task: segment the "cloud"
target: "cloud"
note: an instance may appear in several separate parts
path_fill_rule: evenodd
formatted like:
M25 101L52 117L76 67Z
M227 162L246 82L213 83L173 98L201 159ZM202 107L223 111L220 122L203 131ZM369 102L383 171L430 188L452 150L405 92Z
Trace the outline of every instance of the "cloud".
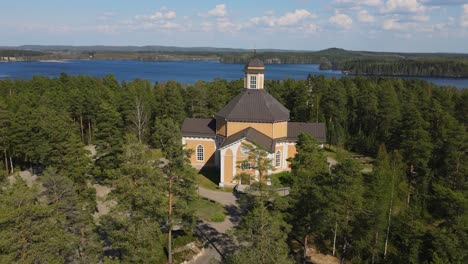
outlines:
M358 21L365 23L371 23L375 22L375 17L371 15L368 11L364 9L365 10L361 10L358 14Z
M171 19L175 19L176 17L176 13L175 11L159 12L159 11L149 15L138 15L134 17L138 20L154 20Z
M293 12L287 13L280 17L270 16L253 17L249 21L250 24L267 26L268 27L272 27L277 26L284 27L296 25L308 19L312 19L316 17L315 15L304 9L298 9Z
M214 9L208 11L208 15L210 16L221 17L225 17L227 15L226 6L225 4L218 4L220 5L216 5Z
M310 18L314 17L310 12L304 9L298 9L293 12L289 13L287 13L283 16L279 17L277 21L277 24L281 26L288 26L296 24L300 21L306 18Z
M461 17L461 26L464 28L468 28L468 4L464 4L463 7L463 13Z
M332 3L336 6L368 6L377 7L383 5L382 0L336 0Z
M426 5L444 6L449 5L461 5L467 2L465 1L467 0L421 0L422 3Z
M347 28L351 26L353 22L353 20L347 15L342 13L336 12L336 13L334 16L330 17L328 21L330 22L330 23L343 28Z
M389 0L384 4L386 5L379 10L383 13L411 13L424 12L427 8L423 5L417 0Z

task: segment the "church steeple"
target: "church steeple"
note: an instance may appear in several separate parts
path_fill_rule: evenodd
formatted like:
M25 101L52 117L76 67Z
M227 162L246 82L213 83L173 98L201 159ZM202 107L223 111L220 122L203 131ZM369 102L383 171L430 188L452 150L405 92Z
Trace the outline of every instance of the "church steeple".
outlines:
M257 58L253 58L245 65L244 70L244 88L249 89L263 89L264 87L264 74L265 68L264 64L261 60ZM255 50L254 55L257 54Z

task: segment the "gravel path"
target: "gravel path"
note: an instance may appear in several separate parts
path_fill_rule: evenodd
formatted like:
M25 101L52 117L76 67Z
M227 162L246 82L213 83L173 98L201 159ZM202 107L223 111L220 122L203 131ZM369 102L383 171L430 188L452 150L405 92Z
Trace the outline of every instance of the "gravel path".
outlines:
M225 206L237 206L237 199L234 195L233 193L229 192L215 191L211 190L201 187L200 186L198 190L200 196L204 197L217 202Z
M222 258L228 254L234 252L238 247L232 236L228 235L227 231L233 228L238 223L240 214L237 204L237 198L232 193L210 190L199 186L199 195L206 198L217 202L224 205L228 213L228 216L225 221L220 223L204 222L200 222L197 224L196 231L203 241L208 245L203 254L189 264L221 263Z

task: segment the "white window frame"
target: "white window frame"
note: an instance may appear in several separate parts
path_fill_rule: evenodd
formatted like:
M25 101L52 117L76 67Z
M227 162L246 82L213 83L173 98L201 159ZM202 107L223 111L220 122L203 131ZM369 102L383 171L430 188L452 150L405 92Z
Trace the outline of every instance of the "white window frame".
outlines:
M275 167L280 167L281 165L281 151L278 150L275 155Z
M204 161L204 146L202 145L198 145L196 149L196 157L197 161Z
M255 89L257 88L257 76L255 75L251 75L250 78L250 88Z

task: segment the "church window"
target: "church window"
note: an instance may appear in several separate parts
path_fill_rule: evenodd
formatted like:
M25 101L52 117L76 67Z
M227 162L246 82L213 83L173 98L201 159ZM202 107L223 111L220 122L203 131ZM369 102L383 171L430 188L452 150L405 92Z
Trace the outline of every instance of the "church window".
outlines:
M250 88L255 89L257 88L257 76L253 75L255 76L250 76Z
M275 167L280 167L281 165L281 152L279 151L276 152L275 161Z
M251 166L249 161L245 160L241 162L240 166L242 170L247 170L251 169Z
M204 161L204 149L202 145L198 145L196 151L197 162L198 161Z

